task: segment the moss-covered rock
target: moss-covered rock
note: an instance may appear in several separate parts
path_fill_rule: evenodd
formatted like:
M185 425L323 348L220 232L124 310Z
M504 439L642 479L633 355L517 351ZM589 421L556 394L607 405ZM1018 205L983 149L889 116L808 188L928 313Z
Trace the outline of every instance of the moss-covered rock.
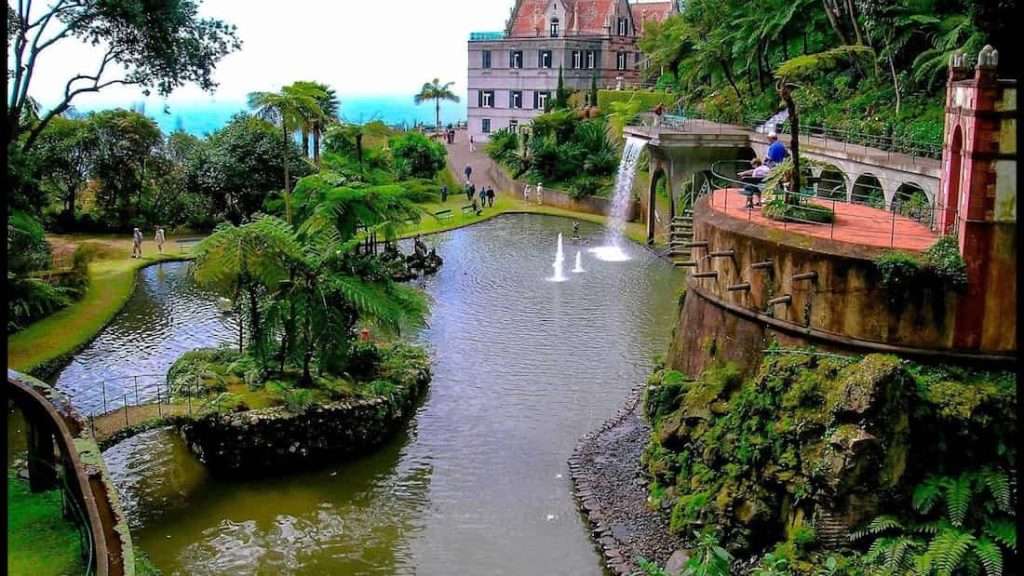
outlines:
M835 538L834 522L849 529L908 501L910 488L928 471L949 473L948 469L1013 462L1016 454L1011 439L1015 429L1015 383L1012 375L981 373L948 368L927 368L885 355L870 355L861 359L819 356L812 354L773 354L766 356L757 375L743 382L734 366L719 364L691 381L661 369L650 378L643 409L652 427L652 441L642 461L663 504L672 507L670 530L685 534L712 525L732 551L741 553L788 541L787 549L802 550L811 542L792 545L793 534L814 539L813 523L820 517L828 517L830 538Z

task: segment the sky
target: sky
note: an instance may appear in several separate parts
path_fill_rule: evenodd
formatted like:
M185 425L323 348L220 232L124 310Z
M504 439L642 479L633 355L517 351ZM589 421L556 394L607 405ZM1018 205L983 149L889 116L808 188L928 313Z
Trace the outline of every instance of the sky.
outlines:
M146 111L168 129L181 115L194 124L185 129L201 134L222 124L233 111L244 107L246 95L254 91L275 91L296 80L318 81L332 86L340 96L342 117L363 121L379 115L382 107L394 112L393 117L404 119L421 112L410 102L421 86L436 77L445 82L454 82L453 88L463 101L457 105L445 104L444 117L465 117L467 66L467 42L470 31L502 31L516 0L201 0L200 16L220 19L235 26L243 47L222 59L213 76L220 86L211 95L189 84L165 98L154 96L146 98L139 87L110 86L98 93L78 96L73 105L81 111L145 104ZM78 73L94 71L102 55L101 49L71 40L57 43L40 57L29 93L46 108L58 103L67 80ZM37 0L37 5L51 4L52 0ZM215 109L218 114L199 118Z

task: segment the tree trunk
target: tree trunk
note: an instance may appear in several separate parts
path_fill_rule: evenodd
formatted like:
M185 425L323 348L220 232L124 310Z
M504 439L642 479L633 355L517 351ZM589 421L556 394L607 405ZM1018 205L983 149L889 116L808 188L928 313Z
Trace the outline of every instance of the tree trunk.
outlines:
M847 9L856 38L858 45L865 45L864 41L857 18L857 13L854 1L852 0L846 0Z
M322 127L320 121L315 121L313 128L313 155L314 163L318 165L320 164L320 144L322 131Z
M435 99L436 113L436 123L437 131L440 131L441 126L440 117L440 113L439 109L440 105L440 98Z
M282 130L284 138L283 156L284 176L284 197L286 213L286 219L287 223L291 224L290 182L288 156L289 140L289 136L284 118L282 116Z
M803 34L803 55L808 55L809 51L808 44L808 39L806 29Z
M719 62L721 66L729 84L735 92L739 101L742 101L743 99L741 92L736 84L732 73L731 68L726 60L720 58Z
M764 92L765 88L765 77L762 65L761 53L762 51L762 41L758 39L755 57L756 61L757 77L759 91Z
M304 157L309 157L309 151L310 131L308 127L304 126L301 132L302 152Z
M895 114L898 119L901 106L901 91L896 70L894 64L893 58L891 56L888 58L894 86L896 100L895 107Z
M843 45L849 44L845 36L843 33L835 14L834 9L836 7L834 2L829 0L823 0L823 3L826 14L833 29L836 33Z
M799 202L800 180L799 133L799 120L796 106L788 87L784 79L779 82L778 91L787 108L791 125L791 139L790 150L793 160L792 174L790 176L790 189L798 194L791 195L786 194L786 203L795 204Z
M780 32L780 40L782 44L783 52L783 57L784 61L791 59L789 58L788 44L789 42L788 37L785 32L785 30Z
M262 331L260 327L260 319L256 292L254 287L250 287L248 291L250 312L250 332L251 348L255 356L262 373L266 373L263 345Z
M310 316L307 311L305 322L305 349L303 361L302 385L307 386L312 385L312 379L310 367L314 349L314 345L311 332L310 320Z

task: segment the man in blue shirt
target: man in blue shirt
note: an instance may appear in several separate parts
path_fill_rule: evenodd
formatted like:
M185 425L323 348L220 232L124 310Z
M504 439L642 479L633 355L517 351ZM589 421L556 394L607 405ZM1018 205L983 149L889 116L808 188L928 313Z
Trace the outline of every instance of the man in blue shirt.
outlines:
M787 155L787 151L785 147L779 139L777 134L773 132L768 135L769 145L766 155L765 166L772 167L784 161Z

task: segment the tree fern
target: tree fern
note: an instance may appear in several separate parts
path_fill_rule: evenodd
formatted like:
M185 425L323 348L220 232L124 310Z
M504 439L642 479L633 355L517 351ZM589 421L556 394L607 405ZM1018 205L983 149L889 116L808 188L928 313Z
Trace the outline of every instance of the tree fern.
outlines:
M922 483L915 487L912 498L912 506L914 510L922 514L927 514L931 512L935 503L941 498L943 491L943 486L940 480L936 477L929 477Z
M991 520L986 523L983 531L986 535L1013 552L1017 552L1016 523L1006 520Z

